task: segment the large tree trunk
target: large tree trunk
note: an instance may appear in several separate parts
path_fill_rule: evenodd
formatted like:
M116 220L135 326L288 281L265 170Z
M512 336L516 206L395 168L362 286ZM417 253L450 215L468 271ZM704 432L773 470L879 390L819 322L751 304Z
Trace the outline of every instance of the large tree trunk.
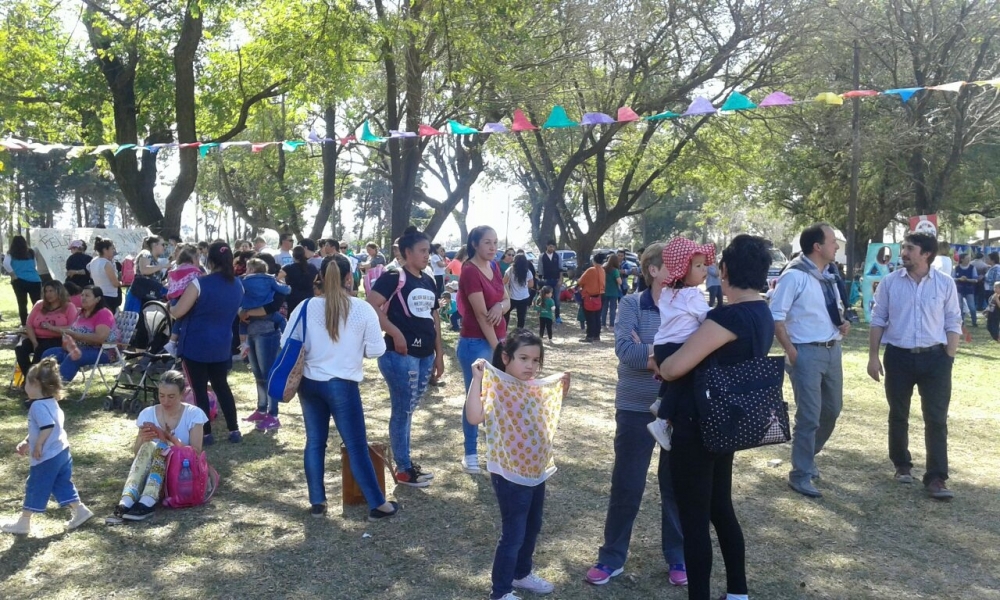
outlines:
M341 146L335 141L329 141L322 145L323 180L322 187L322 197L316 217L309 236L315 240L321 237L326 225L330 220L337 197L336 179L338 158ZM336 119L336 104L330 104L324 108L324 119L326 123L327 138L332 138ZM336 225L333 229L336 236Z

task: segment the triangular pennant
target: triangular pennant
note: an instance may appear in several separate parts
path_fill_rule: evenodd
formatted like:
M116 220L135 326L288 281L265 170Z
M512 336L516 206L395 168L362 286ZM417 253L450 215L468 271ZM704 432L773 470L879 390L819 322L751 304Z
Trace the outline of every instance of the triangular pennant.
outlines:
M657 114L645 117L641 120L648 121L657 121L669 119L673 119L682 116L679 114L668 110Z
M507 133L508 131L506 127L502 123L496 122L491 123L487 123L482 127L482 132L487 133Z
M249 141L234 141L232 142L224 142L220 144L220 149L225 149L232 146L250 146L253 144Z
M204 157L214 148L220 147L219 143L210 142L208 143L203 143L198 147L200 157Z
M181 149L198 148L202 145L201 142L192 142L188 143L183 143L177 145Z
M716 109L709 100L703 97L698 97L689 105L688 109L680 116L694 116L714 114L718 111Z
M780 91L775 91L766 96L758 105L758 107L789 106L795 104L795 101L788 95Z
M966 85L966 81L958 81L945 84L934 86L927 87L926 89L932 90L952 92L956 93L960 92L962 87Z
M996 79L974 81L975 85L984 87L991 86L995 87L1000 89L1000 78L994 78Z
M471 127L465 126L454 120L449 120L448 123L450 131L453 135L467 135L479 133L479 131Z
M627 107L619 107L617 114L617 122L635 122L640 120L639 116L632 108L625 106Z
M615 119L603 113L597 112L589 112L585 113L580 123L581 126L588 126L608 124L615 124Z
M564 108L560 105L556 105L552 109L548 117L542 127L543 129L564 128L578 127L580 124L569 119Z
M346 145L357 141L357 136L353 134L340 138L339 143L342 145Z
M515 109L513 117L513 121L511 129L515 132L536 130L539 128L530 122L521 109Z
M306 144L306 142L299 140L284 140L281 145L283 150L287 152L294 152L298 148Z
M835 93L829 92L825 92L817 95L814 99L814 102L837 106L843 105L843 98Z
M733 91L719 109L721 111L731 111L748 110L757 108L757 105L752 102L748 97L738 92Z
M390 130L390 139L410 138L417 137L418 134L412 132L396 130Z
M322 143L322 140L315 131L311 129L307 135L306 140L311 143Z
M905 103L916 93L925 88L916 87L912 88L906 88L887 90L882 93L885 95L898 95L901 101Z
M424 124L420 124L418 128L418 136L432 136L443 135L443 132L429 125Z
M875 90L852 90L841 94L841 98L850 99L858 97L871 97L878 96L879 92Z
M258 153L267 147L276 144L276 142L267 142L263 143L251 143L251 151L254 153Z
M367 120L363 123L361 141L364 142L374 142L379 143L384 142L386 138L379 137L372 134L368 121Z
M117 156L118 155L122 152L126 150L131 149L136 147L136 144L125 144L120 146L114 151L114 155Z

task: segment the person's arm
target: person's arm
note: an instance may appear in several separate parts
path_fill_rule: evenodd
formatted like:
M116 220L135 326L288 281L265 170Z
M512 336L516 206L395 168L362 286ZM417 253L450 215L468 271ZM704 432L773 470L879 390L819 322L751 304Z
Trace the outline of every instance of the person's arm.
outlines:
M490 344L491 348L495 348L499 342L497 338L493 323L490 318L489 311L486 306L483 292L478 291L467 296L468 303L472 309L473 315L479 326L485 338Z
M884 375L884 370L880 361L879 353L881 342L884 332L884 327L872 325L870 328L869 341L869 360L867 370L870 377L877 382L880 381L880 376Z
M433 377L438 378L443 376L445 371L443 345L441 331L441 325L439 311L433 311L433 315L435 331L435 359Z
M366 300L372 307L378 317L379 325L382 331L392 338L395 352L401 355L408 355L408 349L405 337L401 330L388 318L388 315L379 308L386 303L386 298L373 287L370 293L366 296Z
M877 382L880 381L880 376L884 375L884 370L879 357L879 353L882 337L889 322L888 305L888 288L892 281L884 278L873 296L874 306L870 309L871 317L869 340L869 359L867 370L869 376Z
M273 292L281 294L286 296L291 293L291 287L283 282L283 278L280 282L277 278L271 278L271 288ZM279 271L282 275L284 273Z
M75 331L69 328L63 328L60 332L64 335L68 335L78 342L88 345L95 346L100 346L106 342L110 335L111 329L108 325L100 324L95 327L95 333L84 333Z
M184 317L191 310L198 299L200 294L200 290L196 280L193 280L186 288L182 295L174 306L170 310L171 314L174 319L179 319Z
M472 425L478 425L485 420L485 409L482 397L482 382L486 361L482 359L477 359L472 365L472 378L467 395L465 407L466 420Z
M52 423L39 430L32 453L32 457L36 460L40 460L42 455L42 451L46 442L53 430L54 426Z
M957 353L960 336L962 335L962 314L958 299L957 287L949 284L945 297L944 312L944 320L947 342L946 352L950 357L954 358Z
M152 264L152 258L151 254L142 254L136 262L137 271L143 275L152 275L164 270L166 268L157 264Z
M375 317L368 320L364 336L364 356L368 358L376 358L381 356L386 352L386 347L379 318ZM379 313L380 311L373 309L374 312Z
M799 288L800 282L797 278L798 271L790 269L782 274L776 283L769 305L770 311L775 324L775 336L786 353L786 361L789 366L794 366L797 359L797 351L788 334L785 322L788 313L794 301L800 292Z
M26 325L27 325L24 329L24 334L32 344L33 347L37 347L38 343L37 336L34 330L35 326L34 323L38 313L40 312L43 301L36 302L27 318Z
M114 287L118 288L123 287L119 279L117 270L114 265L111 261L106 261L104 268L105 272L110 282Z
M661 363L659 370L660 375L664 380L671 381L679 379L694 369L713 352L728 343L738 339L734 333L713 320L706 320L683 345L680 349Z
M623 299L619 306L615 327L615 353L620 362L631 369L638 370L646 368L649 357L653 355L653 345L649 343L643 343L639 337L641 313L639 296L634 302L629 299Z
M202 423L198 423L193 425L189 431L189 438L190 442L188 445L194 449L198 455L202 452L203 435L204 427Z

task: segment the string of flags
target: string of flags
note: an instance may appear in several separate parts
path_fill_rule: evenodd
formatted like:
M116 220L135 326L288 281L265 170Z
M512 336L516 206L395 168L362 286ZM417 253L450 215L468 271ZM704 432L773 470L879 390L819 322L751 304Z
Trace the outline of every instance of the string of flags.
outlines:
M285 152L293 152L302 146L335 143L342 145L382 143L392 139L415 138L427 138L445 135L505 134L540 130L577 128L604 125L649 122L736 113L742 111L790 106L811 103L832 106L842 106L845 99L893 96L905 104L919 92L928 91L959 93L965 86L990 87L1000 90L1000 78L972 82L960 81L934 86L892 89L883 91L871 90L853 90L839 94L831 92L820 93L811 99L797 100L780 91L771 92L757 104L740 92L732 92L718 108L708 98L696 97L683 113L668 111L642 117L628 107L619 108L615 117L599 112L585 112L579 122L570 119L564 107L556 104L541 126L533 124L520 108L515 110L509 127L500 122L490 122L477 129L449 119L444 130L420 123L417 132L390 130L388 136L378 136L373 133L367 120L362 124L360 132L337 138L321 137L313 130L303 139L262 142L238 141L217 142L161 143L146 145L109 143L94 146L51 143L47 144L13 138L0 139L0 150L46 154L55 151L68 150L65 156L71 159L86 155L98 156L109 151L116 156L127 151L156 153L163 148L197 149L202 158L214 150L220 151L233 147L247 148L255 154L273 146L280 146Z

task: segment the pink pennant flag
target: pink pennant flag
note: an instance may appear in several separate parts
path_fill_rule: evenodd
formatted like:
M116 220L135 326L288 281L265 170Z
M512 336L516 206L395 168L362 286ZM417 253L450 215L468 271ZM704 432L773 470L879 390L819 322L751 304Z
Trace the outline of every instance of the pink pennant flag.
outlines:
M796 104L795 102L791 97L784 93L779 91L776 91L766 96L758 105L758 107L788 106Z
M201 146L201 142L193 142L189 143L182 143L177 146L181 149L192 148L197 148Z
M618 109L617 116L617 122L635 122L640 121L640 117L634 110L629 107L622 107Z
M339 143L342 145L347 145L348 143L352 143L357 141L357 135L352 134L345 137L340 138Z
M849 99L857 97L871 97L878 96L879 92L875 90L852 90L841 94L841 98Z
M432 136L443 135L443 132L429 125L424 124L420 124L418 128L418 136Z
M513 116L512 131L516 132L525 131L538 130L539 128L530 122L521 109L516 109Z
M259 153L265 148L276 143L277 142L267 142L265 143L255 143L251 145L251 151L254 153Z

